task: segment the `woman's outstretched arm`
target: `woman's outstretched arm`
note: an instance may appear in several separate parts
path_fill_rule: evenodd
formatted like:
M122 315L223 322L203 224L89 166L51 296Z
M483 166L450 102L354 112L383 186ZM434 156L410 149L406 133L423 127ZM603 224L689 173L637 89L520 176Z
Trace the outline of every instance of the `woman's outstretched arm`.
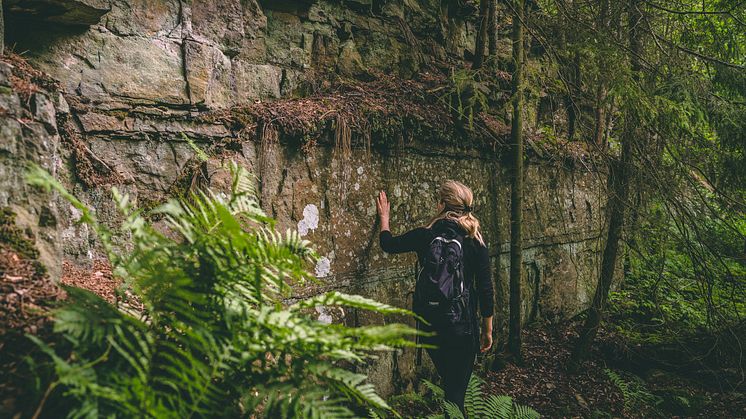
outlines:
M390 205L385 192L380 191L376 201L380 225L380 245L383 250L388 253L401 253L415 251L423 244L423 240L426 240L425 234L427 234L427 230L423 228L417 228L399 236L393 236L390 231L389 220Z

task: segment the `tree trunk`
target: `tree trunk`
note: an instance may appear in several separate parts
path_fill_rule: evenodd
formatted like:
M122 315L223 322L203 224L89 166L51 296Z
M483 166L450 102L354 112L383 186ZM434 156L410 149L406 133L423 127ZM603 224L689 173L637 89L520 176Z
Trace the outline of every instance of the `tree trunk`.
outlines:
M606 120L604 104L606 97L606 87L604 82L599 80L599 84L597 88L596 97L595 122L594 133L594 141L596 145L598 145L601 150L605 149L604 136L606 126L605 125L605 118Z
M610 193L608 201L609 224L606 243L603 254L600 276L592 304L588 312L588 316L580 331L580 335L572 354L569 367L570 371L574 372L578 370L581 361L586 357L595 338L602 319L604 309L611 286L616 266L620 240L623 233L626 209L628 199L633 149L632 144L636 134L636 122L630 118L626 118L622 139L622 151L620 159L612 162L610 166L609 179L609 189ZM639 83L640 57L642 50L639 28L642 20L642 16L639 7L639 0L629 0L629 18L630 60L634 77Z
M0 55L1 57L4 53L4 22L3 7L2 0L0 0Z
M628 194L629 163L631 159L631 147L629 134L624 136L621 160L616 160L611 163L608 186L611 193L608 200L609 222L607 237L602 259L600 276L594 297L585 322L581 329L579 337L571 357L570 370L576 371L581 361L586 357L600 325L604 309L609 293L616 268L619 245L624 225L625 208ZM625 128L625 131L631 131L631 128Z
M489 46L488 55L492 57L497 57L497 5L496 0L489 0L488 20L488 24Z
M605 104L607 93L606 76L606 72L609 71L608 66L605 65L606 61L602 54L598 54L597 66L599 72L596 96L595 122L594 133L594 143L602 149L605 149L605 141L606 119ZM603 36L610 36L608 17L609 11L609 0L601 0L597 31Z
M500 251L501 245L507 237L507 232L502 228L503 221L506 217L503 204L504 202L500 197L499 187L498 186L501 173L499 169L499 164L491 164L490 169L491 173L489 185L490 195L495 198L491 202L493 212L492 225L494 236L492 242L495 243L494 251L495 255L494 260L494 273L493 284L495 289L494 298L496 310L494 319L493 336L494 341L493 348L484 365L485 369L496 371L500 370L504 365L505 341L500 342L500 331L505 329L506 321L505 317L498 312L499 308L503 308L508 306L504 298L505 278L503 274L503 264Z
M575 98L581 98L582 94L582 88L580 54L576 51L574 54L572 65L572 90L570 96L570 108L568 109L568 113L570 121L568 129L568 139L573 140L576 132L579 109L575 102Z
M524 156L522 126L522 115L523 97L522 90L524 46L523 33L524 0L513 0L514 11L512 31L513 44L512 51L514 70L512 81L512 99L513 111L511 133L513 170L511 188L511 224L510 251L510 311L508 349L514 360L518 363L522 362L521 346L521 293L522 271L522 206L523 184L523 162Z
M479 30L477 34L474 54L472 66L473 69L480 69L484 61L485 51L486 46L489 21L488 20L488 12L490 1L488 0L480 0L479 15Z
M567 87L562 99L567 115L567 140L573 140L575 135L578 108L574 102L576 95L580 90L579 76L580 70L580 57L577 51L572 51L576 46L577 37L571 29L566 31L562 29L559 43L561 50L568 51L567 56L563 55L560 61L560 69L561 75ZM566 6L571 13L574 13L574 1L569 1ZM567 19L563 19L563 25L567 28L571 28L572 22Z

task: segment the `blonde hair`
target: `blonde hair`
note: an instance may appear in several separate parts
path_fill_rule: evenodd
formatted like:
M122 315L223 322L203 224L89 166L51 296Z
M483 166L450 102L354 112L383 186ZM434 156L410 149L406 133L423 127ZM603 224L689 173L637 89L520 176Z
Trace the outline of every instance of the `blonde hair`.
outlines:
M432 227L435 222L442 219L448 219L456 221L467 233L467 237L471 237L484 246L485 244L480 231L480 224L478 219L472 214L473 206L473 193L471 189L458 181L448 180L441 185L438 193L440 202L444 204L444 209L431 220L427 227Z

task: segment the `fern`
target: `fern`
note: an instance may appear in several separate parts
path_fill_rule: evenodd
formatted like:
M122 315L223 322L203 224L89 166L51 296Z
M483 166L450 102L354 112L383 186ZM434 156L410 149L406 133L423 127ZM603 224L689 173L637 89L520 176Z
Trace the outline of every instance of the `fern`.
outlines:
M184 200L171 200L153 211L163 216L171 233L167 235L155 229L125 195L113 190L113 198L124 218L118 230L110 230L97 222L94 214L43 170L33 167L28 178L32 184L55 190L83 213L82 220L97 233L118 277L145 309L138 311L114 306L87 291L69 287L67 304L54 313L56 332L70 342L69 352L34 339L46 355L57 376L46 384L50 394L57 398L55 414L73 417L111 416L160 418L246 416L330 418L356 417L357 410L368 407L379 413L392 411L364 375L344 369L366 361L377 351L413 345L411 338L417 331L400 323L356 328L321 323L308 314L309 308L321 305L347 306L388 315L392 314L410 316L410 312L358 296L332 292L286 306L294 286L315 280L308 268L317 255L296 232L279 233L257 203L252 176L236 164L231 164L231 192L227 194L199 190ZM129 244L125 252L120 246L127 238Z
M624 400L624 411L631 412L637 410L649 411L655 413L658 405L663 402L661 398L649 392L645 386L645 383L637 376L631 375L629 380L625 379L618 373L609 369L603 369L609 379L621 392Z
M486 408L488 412L494 412L493 415L499 418L509 418L513 413L513 402L511 397L502 395L498 396L496 395L492 395L485 401ZM526 407L521 405L516 405L515 408L516 412L516 416L523 413ZM519 417L525 417L524 415Z
M473 417L484 417L489 414L484 403L485 399L482 393L481 388L483 384L483 380L479 377L473 374L467 386L465 397L465 406L469 406L468 414Z
M429 380L423 379L421 382L432 394L436 400L440 400L444 399L445 395L444 391L442 388L431 382Z
M492 395L488 397L483 393L481 388L484 382L479 376L472 375L467 387L464 406L468 417L484 419L536 419L540 418L539 413L529 407L514 403L511 397ZM442 406L444 414L437 414L428 416L428 419L433 419L444 418L446 414L450 418L462 418L464 417L460 410L456 405L445 400L443 389L432 383L424 379L422 383L433 395L436 402Z

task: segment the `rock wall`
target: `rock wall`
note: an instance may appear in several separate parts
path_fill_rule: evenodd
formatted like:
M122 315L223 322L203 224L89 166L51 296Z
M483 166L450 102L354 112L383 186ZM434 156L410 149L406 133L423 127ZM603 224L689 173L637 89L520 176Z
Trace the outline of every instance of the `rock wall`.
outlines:
M59 89L49 85L28 94L10 81L13 62L0 65L0 117L0 183L0 205L20 209L19 222L34 232L53 275L59 275L61 261L66 258L82 265L96 256L95 240L85 228L74 224L76 212L54 196L36 195L27 189L20 175L24 161L32 160L52 170L105 221L117 220L106 191L114 184L132 195L140 205L152 205L190 182L219 183L221 163L233 158L257 174L263 207L279 221L279 228L294 228L314 243L322 257L314 268L321 283L299 292L299 297L326 289L342 289L406 307L413 291L414 257L383 255L377 244L374 197L378 189L388 190L392 203L392 227L397 233L424 224L435 209L437 185L449 177L471 185L494 262L498 331L506 324L509 221L509 177L498 153L454 139L451 144L435 144L419 137L397 142L397 147L354 148L349 156L338 153L328 141L304 150L291 141L255 141L230 124L203 117L206 113L256 101L296 97L312 93L327 80L318 75L330 72L346 77L363 77L374 70L406 77L444 63L459 63L473 43L474 28L467 7L446 0L348 1L232 0L192 2L173 0L76 0L33 2L5 1L6 43L60 83ZM588 168L534 157L526 167L524 319L559 319L575 314L589 302L600 261L605 176ZM381 391L388 394L410 384L414 375L414 350L385 355L369 369ZM231 143L195 172L194 150L183 138L184 133L202 146ZM383 321L353 313L319 313L357 324Z
M40 253L39 258L49 271L50 276L60 278L63 248L60 244L63 229L70 226L58 222L59 207L64 206L58 197L38 194L25 183L24 175L28 163L36 164L57 175L62 164L64 150L62 146L56 119L56 111L64 101L63 95L53 91L35 91L31 88L32 76L21 78L14 74L14 70L24 71L6 61L0 61L0 207L10 209L16 216L16 221L25 231L25 235L34 240Z
M352 1L228 0L194 2L179 0L57 0L30 2L6 1L7 19L6 38L8 46L22 52L40 68L62 82L64 89L98 103L101 109L132 109L135 105L149 106L158 105L172 109L223 107L254 100L302 94L315 73L335 69L348 74L368 68L409 77L434 58L462 58L473 38L473 28L461 17L443 20L442 14L458 14L461 9L450 1L426 0L400 2L356 0ZM101 20L94 24L97 13Z

